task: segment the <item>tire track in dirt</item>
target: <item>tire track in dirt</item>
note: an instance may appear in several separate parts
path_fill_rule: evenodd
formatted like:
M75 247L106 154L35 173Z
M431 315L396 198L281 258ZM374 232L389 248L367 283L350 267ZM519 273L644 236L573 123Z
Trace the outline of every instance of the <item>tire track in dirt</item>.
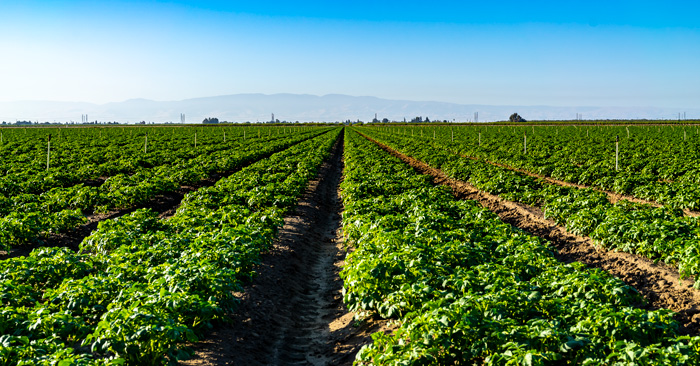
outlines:
M196 355L191 359L180 363L183 365L351 365L359 348L371 341L370 335L376 331L388 331L387 321L370 319L357 323L342 301L342 281L338 274L342 268L346 252L341 231L342 204L338 190L342 175L342 137L336 145L331 159L324 164L317 178L312 181L293 214L287 217L272 250L263 256L255 277L239 295L240 305L234 313L229 315L228 324L222 324L202 341L192 346Z
M449 186L457 198L475 200L498 215L503 221L534 235L541 237L551 242L557 259L567 263L577 261L585 264L589 267L602 269L617 277L640 292L649 301L643 308L650 309L669 309L676 312L675 319L680 322L682 334L698 335L700 331L700 291L693 289L693 279L681 279L677 268L650 260L634 254L610 251L596 245L590 237L584 237L572 234L551 220L544 218L544 214L539 208L515 202L504 200L497 196L479 190L468 183L448 177L445 173L373 139L360 134L394 156L399 158L420 173L432 176L434 183Z

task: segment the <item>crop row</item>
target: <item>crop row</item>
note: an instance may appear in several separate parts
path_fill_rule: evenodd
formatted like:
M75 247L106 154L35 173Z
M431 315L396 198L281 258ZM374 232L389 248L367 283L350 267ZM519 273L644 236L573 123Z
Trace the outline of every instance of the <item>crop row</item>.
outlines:
M147 208L113 220L101 221L97 229L81 243L79 254L63 248L42 248L34 250L28 257L13 258L0 262L0 365L88 365L109 364L148 365L172 363L189 355L183 344L193 341L227 312L236 309L235 291L241 291L241 282L253 275L252 266L259 261L259 254L269 248L285 215L295 204L337 140L339 129L335 129L313 139L305 141L257 162L208 187L187 194L175 215L168 220L160 220Z
M107 178L103 184L97 187L78 184L68 187L56 187L39 194L16 194L9 196L0 195L0 248L7 250L12 246L38 241L40 233L54 233L70 230L85 221L84 213L101 212L132 207L149 202L158 195L177 191L182 186L199 182L214 173L235 171L248 164L325 131L321 129L270 140L264 139L240 140L210 149L204 154L178 160L148 169L141 168L131 175L119 174ZM122 160L129 161L125 156Z
M0 171L5 173L0 179L0 193L8 196L27 193L39 194L56 187L66 187L119 174L131 175L142 169L147 169L208 155L217 151L228 149L232 143L253 142L257 139L274 139L308 131L315 128L227 127L206 128L196 127L113 127L109 128L56 128L0 129L0 153L4 154L0 165ZM49 135L51 137L50 167L46 170Z
M418 139L435 138L442 145L459 154L486 160L526 170L533 173L573 183L594 187L657 202L674 207L700 210L700 135L697 127L620 126L610 127L533 127L444 127L423 127L421 133L417 134L409 128L393 127L390 131L407 136L411 134ZM615 164L616 140L619 136L618 171Z
M344 201L343 230L355 250L348 255L343 272L346 302L353 311L373 311L385 318L396 318L401 325L391 336L380 332L373 335L374 343L358 352L355 365L492 364L496 365L613 364L638 364L673 365L700 363L700 339L680 336L671 312L666 310L648 311L638 307L645 301L634 289L606 273L577 263L564 264L555 260L546 242L501 222L496 215L472 201L456 201L446 188L432 185L429 177L417 174L408 166L351 130L346 133L345 174L341 193Z
M605 194L594 190L560 186L511 170L492 165L482 161L465 158L446 149L440 142L422 141L362 128L362 132L413 158L420 160L454 178L468 183L481 190L498 195L504 199L542 207L546 217L554 220L572 233L588 236L604 247L636 254L655 260L660 260L678 267L682 276L696 276L695 286L700 288L700 222L698 218L684 216L682 212L666 207L657 208L647 205L631 203L623 200L613 204L609 202Z

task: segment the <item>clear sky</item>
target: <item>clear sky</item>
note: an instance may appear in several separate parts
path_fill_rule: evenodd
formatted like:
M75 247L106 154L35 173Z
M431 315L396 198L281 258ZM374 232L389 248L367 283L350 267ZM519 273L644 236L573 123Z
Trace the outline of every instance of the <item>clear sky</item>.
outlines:
M439 1L188 1L40 1L0 1L0 101L29 100L80 101L102 103L138 98L170 100L239 93L286 93L370 95L382 98L504 105L700 107L700 3L693 1Z

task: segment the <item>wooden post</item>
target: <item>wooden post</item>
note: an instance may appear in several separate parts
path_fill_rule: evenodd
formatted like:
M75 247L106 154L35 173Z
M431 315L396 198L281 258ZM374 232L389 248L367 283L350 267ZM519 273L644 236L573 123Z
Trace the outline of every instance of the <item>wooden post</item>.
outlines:
M147 152L148 135L147 131L145 137L144 150L144 154L148 153Z
M195 131L194 140L194 146L196 149L197 145L197 134Z
M436 139L436 133L435 129L433 130L434 134L434 139Z
M481 132L479 132L478 135L478 145L481 146Z
M527 154L527 142L526 131L524 134L524 154Z
M619 136L615 136L615 171L621 170L620 169L620 167L618 163L620 158L620 136L618 135Z
M684 141L686 141L686 131L684 128Z
M454 132L452 127L451 130L451 141L454 142Z
M48 172L50 165L50 156L51 138L51 134L48 135L47 146L47 158L46 169Z
M226 131L224 131L223 134L223 140L225 144L226 141Z
M629 129L627 125L626 128L626 130L628 139L629 139L630 135Z

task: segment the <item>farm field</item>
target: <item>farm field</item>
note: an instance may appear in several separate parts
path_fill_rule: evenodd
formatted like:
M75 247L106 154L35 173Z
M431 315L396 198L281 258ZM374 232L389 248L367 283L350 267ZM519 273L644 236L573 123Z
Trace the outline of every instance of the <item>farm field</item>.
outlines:
M674 164L681 171L690 170L698 160L693 157L700 139L697 135L693 142L688 140L683 143L671 144L660 138L644 146L657 146L657 153L652 148L646 156L632 152L623 155L622 164L632 161L631 167L615 171L615 130L602 128L600 140L613 147L589 160L599 162L586 170L586 174L602 177L589 183L573 176L556 176L564 181L553 181L533 175L515 168L494 163L498 159L488 158L502 152L502 156L510 155L506 162L521 167L525 164L536 165L538 160L546 160L546 156L558 155L551 165L559 164L562 170L574 170L584 164L570 163L575 157L567 155L561 157L561 151L567 151L568 145L555 150L559 143L556 138L550 141L544 137L529 143L529 153L524 153L524 139L517 145L512 136L531 131L530 128L504 127L497 141L488 145L483 141L485 153L473 153L480 149L478 139L459 143L451 138L453 130L442 131L449 134L438 138L436 134L426 139L408 135L408 131L398 129L394 131L384 130L368 131L369 135L443 172L447 175L468 183L478 189L514 202L540 207L544 216L565 227L574 234L588 236L607 248L636 254L654 260L659 260L677 267L682 276L697 277L699 259L697 254L700 236L697 214L692 211L682 211L679 207L694 207L695 195L700 194L700 186L691 180L698 176L692 173L687 176L675 174L676 180L669 183L663 180L672 177L660 168L672 163L665 162L686 151L687 160ZM639 200L649 198L641 193L648 191L664 192L662 203ZM616 196L601 190L600 182L614 182L609 188L622 191ZM658 132L652 130L648 136L639 140L653 141ZM587 145L574 135L570 145ZM663 131L673 137L675 127L664 127L670 131ZM568 129L578 130L574 127L554 127L562 130L561 135ZM560 132L544 131L557 136ZM471 134L476 136L481 132L474 130ZM674 135L683 137L683 131ZM542 159L529 156L538 154Z
M221 365L226 364L395 365L419 364L560 365L700 365L700 188L700 137L696 126L473 126L428 125L135 127L2 129L0 202L0 365Z
M254 161L290 146L319 132L308 128L291 138L291 128L220 128L215 130L204 128L115 128L3 129L2 168L6 173L0 180L0 226L2 238L0 248L7 252L14 248L57 240L56 235L112 215L119 211L149 204L156 196L166 201L179 198L193 186L205 184L220 176L229 174Z

